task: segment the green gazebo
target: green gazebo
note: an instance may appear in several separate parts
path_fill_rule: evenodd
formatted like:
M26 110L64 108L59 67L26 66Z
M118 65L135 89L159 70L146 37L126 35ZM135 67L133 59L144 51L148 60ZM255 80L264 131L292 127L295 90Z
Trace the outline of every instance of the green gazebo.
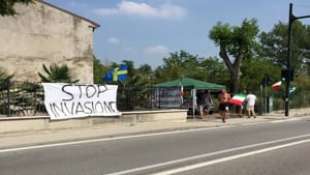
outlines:
M212 90L219 90L227 88L225 86L213 83L206 82L198 80L197 80L190 78L181 78L179 79L178 79L171 81L160 83L156 85L155 86L155 87L162 88L168 88L179 87L183 86L185 88L197 89Z
M181 78L174 80L170 81L161 83L155 85L156 88L163 89L178 89L182 92L183 88L189 89L191 90L192 98L192 110L195 111L196 101L196 96L197 90L201 90L218 91L222 89L226 89L227 88L223 85L216 84L193 79L191 78L183 77L185 78Z

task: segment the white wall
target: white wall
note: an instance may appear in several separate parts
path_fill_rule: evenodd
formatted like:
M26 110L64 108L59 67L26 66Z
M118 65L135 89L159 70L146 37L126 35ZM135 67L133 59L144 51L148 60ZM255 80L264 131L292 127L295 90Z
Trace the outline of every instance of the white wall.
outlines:
M15 16L0 17L0 68L11 74L14 73L15 80L22 81L40 81L38 74L38 72L42 72L42 64L46 64L49 65L55 63L60 64L67 64L72 72L70 73L75 79L79 79L81 83L93 83L93 68L92 55L93 31L90 23L81 19L49 6L38 2L37 3L28 6L22 5L15 6L17 11L19 14Z

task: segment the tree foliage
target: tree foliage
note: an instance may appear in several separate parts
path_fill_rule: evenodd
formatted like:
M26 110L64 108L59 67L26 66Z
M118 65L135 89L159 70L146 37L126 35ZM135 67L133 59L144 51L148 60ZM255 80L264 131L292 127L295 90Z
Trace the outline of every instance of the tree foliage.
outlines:
M5 85L5 83L11 80L14 76L15 75L8 75L5 71L0 69L0 88L1 90L1 86Z
M118 86L118 103L119 101L118 107L121 109L132 110L146 105L145 101L151 97L147 96L151 94L146 92L151 90L150 88L153 84L154 82L153 77L153 71L152 69L148 64L142 65L136 68L134 62L129 60L123 60L120 64L116 63L113 63L105 68L108 70L112 70L116 67L119 67L121 63L122 64L127 65L127 74L128 78L127 79L123 81L111 82L107 82L103 79L103 83L111 84L117 84Z
M28 4L33 2L33 0L0 0L0 16L15 15L17 13L14 8L14 5L18 3L24 4L28 5Z
M240 89L245 90L258 91L260 86L261 85L264 78L266 78L270 81L269 83L270 87L272 83L279 81L279 78L281 74L281 68L273 63L271 60L264 58L259 57L255 57L251 59L244 60L242 65L241 68L242 74L240 84Z
M120 63L127 65L128 69L128 78L124 81L118 83L126 87L131 87L129 86L136 87L144 87L151 86L153 82L153 73L152 68L148 65L147 64L139 66L140 67L136 68L134 62L129 60L124 60Z
M201 77L201 70L199 64L201 59L197 55L193 55L183 50L182 50L178 52L170 53L169 57L163 59L164 63L163 65L157 68L156 72L156 76L157 80L161 81L165 81L173 79L182 78L180 77L188 76L193 78L197 78Z
M205 72L202 76L201 80L206 81L213 83L217 83L219 84L226 85L228 88L230 83L229 78L229 72L228 70L220 59L216 57L209 57L201 61L201 69Z
M50 82L57 83L55 82L68 83L75 83L79 81L80 80L73 80L70 74L69 69L67 65L63 65L59 66L55 64L54 64L50 66L49 65L49 69L46 65L43 64L43 66L44 74L40 73L37 74L40 76L42 82Z
M99 59L97 59L94 55L93 57L93 71L94 83L98 84L102 84L104 82L103 77L105 75L108 70L108 66L106 66L102 64L101 63Z
M259 30L257 23L255 19L250 19L252 20L245 19L240 26L230 26L229 24L225 24L219 23L213 27L210 32L209 36L215 43L215 44L219 46L219 55L223 60L229 71L231 76L230 78L231 82L231 91L236 93L239 89L240 77L241 76L240 71L241 64L243 60L251 58L254 54L255 48L257 47L256 38L258 34Z
M164 58L164 63L160 66L153 70L151 66L147 64L141 65L136 68L133 61L124 60L119 64L126 64L128 68L128 79L117 84L128 87L131 86L151 86L155 84L183 77L188 77L200 80L205 81L227 85L229 84L229 73L227 69L220 59L213 57L203 58L196 55L191 54L185 51L181 50L182 51L171 53L169 57ZM113 63L105 68L107 70L111 70L120 65L116 63Z
M287 24L280 22L278 24L274 25L273 29L269 32L263 32L260 36L261 47L260 51L260 55L266 57L267 57L284 68L287 62L287 48L288 32L288 28ZM310 26L302 24L300 21L295 21L292 28L292 55L291 62L297 73L300 73L305 70L309 69L309 65L303 64L303 59L310 59Z

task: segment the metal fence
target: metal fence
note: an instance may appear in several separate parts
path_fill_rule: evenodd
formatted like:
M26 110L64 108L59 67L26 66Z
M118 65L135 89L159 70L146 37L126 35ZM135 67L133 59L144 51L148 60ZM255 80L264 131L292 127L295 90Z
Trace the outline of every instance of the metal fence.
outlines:
M36 116L47 115L44 105L44 98L43 87L39 84L24 82L10 82L8 81L0 84L0 117L19 116ZM118 89L117 98L117 106L120 111L143 110L150 110L164 107L160 103L161 100L159 94L165 94L165 91L161 91L153 87L124 87L120 86ZM257 96L256 111L262 113L270 112L273 110L284 110L284 101L282 96L280 93L276 94L271 92L254 92ZM310 90L303 90L299 89L290 96L290 108L310 107ZM214 103L217 104L217 94L213 94ZM176 98L171 99L176 101ZM214 108L217 108L216 104Z
M40 85L33 83L25 82L19 83L21 82L15 82L7 81L1 84L0 85L0 116L29 116L42 115L46 114L46 113L43 100L44 96L43 89Z
M257 106L257 111L261 113L265 113L273 111L284 110L284 104L285 106L284 97L284 92L280 92L276 93L272 92L269 90L268 92L260 91L262 92L257 92L258 100L257 98L256 108ZM296 91L291 93L289 97L289 104L290 108L299 108L310 107L310 90L306 89L297 89Z
M38 116L47 115L44 104L44 95L43 88L40 84L25 82L10 82L8 81L0 84L0 117L21 116ZM148 110L158 108L152 103L154 102L153 97L154 99L153 92L154 88L150 87L119 87L117 95L117 103L118 109L122 111L141 110Z
M154 93L155 88L151 87L120 87L118 88L117 99L117 105L118 109L122 111L141 110L148 110L158 108L154 103L154 101L155 97L153 91Z

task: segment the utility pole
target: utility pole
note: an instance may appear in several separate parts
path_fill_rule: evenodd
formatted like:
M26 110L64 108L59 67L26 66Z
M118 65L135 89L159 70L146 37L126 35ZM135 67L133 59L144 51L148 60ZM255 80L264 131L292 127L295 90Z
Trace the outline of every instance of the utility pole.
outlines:
M292 29L292 25L294 21L294 16L292 12L293 10L293 5L291 2L289 5L289 15L288 32L288 41L287 60L287 64L285 77L286 83L285 100L285 116L289 116L289 95L290 77L290 73L289 73L291 69L291 64L290 62L292 53L291 51L291 47Z
M291 2L289 5L289 14L288 33L288 45L287 43L288 48L287 53L287 63L285 73L286 86L285 97L285 116L289 116L289 92L290 82L292 79L293 73L292 75L293 70L291 67L291 63L292 51L291 47L292 37L292 26L294 21L300 19L306 18L310 18L310 15L300 16L298 17L293 15L293 5Z

